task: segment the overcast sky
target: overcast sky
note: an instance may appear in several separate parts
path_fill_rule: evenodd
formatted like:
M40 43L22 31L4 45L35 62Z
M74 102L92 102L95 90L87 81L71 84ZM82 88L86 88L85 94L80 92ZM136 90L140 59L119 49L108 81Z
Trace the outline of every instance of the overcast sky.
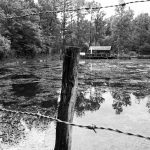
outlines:
M138 3L127 5L127 7L130 7L133 11L134 9L135 15L137 15L141 13L149 13L150 15L150 0L149 2L139 3ZM118 4L118 0L96 0L94 1L100 2L102 6L106 6ZM103 9L106 13L107 16L112 16L110 15L114 14L114 8L106 8L108 9ZM123 0L126 2L131 2L136 0ZM90 1L92 0L88 0L86 1Z

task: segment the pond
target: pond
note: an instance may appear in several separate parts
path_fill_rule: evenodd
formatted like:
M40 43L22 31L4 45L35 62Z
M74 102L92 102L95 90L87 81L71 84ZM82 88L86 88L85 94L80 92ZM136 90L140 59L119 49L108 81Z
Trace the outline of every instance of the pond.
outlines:
M132 60L80 60L79 67L79 84L77 101L75 107L74 123L85 125L94 125L101 127L117 129L125 132L129 132L146 136L150 136L150 60L142 60L134 59ZM0 107L15 110L26 112L38 113L52 117L57 117L57 110L60 99L62 64L60 60L48 56L39 58L25 60L25 59L7 61L0 64ZM0 146L0 150L50 150L54 149L55 139L55 131L56 123L50 119L46 119L35 116L1 111L0 116L0 136ZM140 138L126 135L104 130L96 130L96 133L91 130L75 127L73 127L72 150L95 150L99 149L104 150L150 150L150 141Z

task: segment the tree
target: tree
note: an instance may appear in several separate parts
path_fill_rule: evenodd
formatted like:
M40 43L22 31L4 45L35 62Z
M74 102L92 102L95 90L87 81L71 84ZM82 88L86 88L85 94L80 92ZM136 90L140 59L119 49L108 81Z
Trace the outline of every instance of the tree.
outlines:
M19 56L33 56L37 53L42 51L42 41L41 30L40 30L38 25L33 23L30 21L23 21L20 23L14 23L13 26L11 33L11 42L12 40L11 48L15 50L18 57Z
M104 19L105 14L103 12L99 12L96 16L95 20L94 24L95 22L95 36L94 34L95 40L95 45L100 44L98 45L103 45L103 41L105 34L105 25L106 23Z
M144 49L144 47L149 47L146 45L150 44L150 16L146 13L142 14L141 14L136 17L133 22L134 29L133 32L132 38L135 46L134 47L138 53L140 50L140 54Z
M23 56L33 56L38 53L46 53L50 51L48 50L56 44L53 43L58 43L58 36L60 37L59 21L58 21L56 13L44 13L46 11L53 10L55 7L51 5L50 1L44 1L48 3L43 3L36 5L33 0L24 0L26 1L18 0L6 0L8 1L1 0L0 3L0 10L1 8L0 16L1 28L0 33L5 37L11 41L11 50L15 52L16 55ZM39 11L43 12L43 15L38 15ZM34 14L32 13L37 13L37 15L31 15L29 14ZM53 38L55 34L57 37ZM20 16L26 16L24 17L18 17ZM10 19L6 18L9 17Z
M19 0L15 1L8 0L6 1L1 0L3 1L0 1L0 7L3 13L3 15L4 17L1 17L1 32L2 36L7 37L11 42L11 50L13 50L17 56L33 56L37 53L41 51L42 45L42 39L41 30L38 23L39 22L39 18L38 15L32 16L33 15L19 18L7 19L6 17L16 17L22 15L26 15L31 14L37 12L37 10L31 2Z
M40 15L40 25L42 29L42 33L44 38L46 48L48 48L50 47L54 49L53 53L54 52L58 52L60 48L61 37L60 33L61 29L61 24L58 18L58 16L56 12L55 12L57 9L58 5L58 1L57 0L51 1L53 0L39 0L39 3L40 7L38 8L40 12L44 12L41 14ZM44 13L47 11L55 11L52 13Z
M102 40L104 37L104 30L105 22L104 18L105 14L101 11L97 10L92 11L94 10L91 9L102 6L100 5L101 4L94 1L92 2L87 2L81 1L83 2L79 2L76 4L74 4L74 8L77 9L77 14L77 19L76 19L68 24L67 28L71 31L70 33L74 35L73 40L75 44L80 46L81 47L83 46L84 48L85 43L88 43L88 45L95 44L95 45L98 44L99 46L99 43L102 44ZM81 8L82 8L83 4L86 8L89 8L85 11L79 11L78 9ZM90 20L86 18L86 15L90 15L91 17L91 19Z
M133 12L130 8L127 10L125 10L125 6L123 5L116 8L116 14L113 19L111 28L112 30L112 36L113 42L116 44L114 45L117 53L120 54L127 53L130 49L131 51L131 42L132 28Z
M113 47L115 46L115 42L114 44L113 39L112 32L113 34L112 29L112 24L114 17L113 16L109 18L106 18L105 21L104 30L103 28L104 32L104 33L102 41L103 45L109 45Z

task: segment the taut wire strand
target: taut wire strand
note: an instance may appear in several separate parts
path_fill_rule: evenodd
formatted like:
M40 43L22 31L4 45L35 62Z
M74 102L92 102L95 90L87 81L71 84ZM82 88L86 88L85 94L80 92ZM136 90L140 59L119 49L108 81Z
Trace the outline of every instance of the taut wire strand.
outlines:
M29 115L33 116L42 117L46 119L50 119L57 122L62 123L66 125L70 125L73 126L87 129L92 130L96 133L96 130L104 130L118 133L130 136L132 136L145 139L148 140L150 140L150 137L142 136L144 135L137 134L126 132L116 129L101 127L99 127L95 125L82 125L68 122L64 121L61 120L54 117L46 116L39 113L24 112L20 111L6 109L4 108L0 108L0 111L8 112L12 113L16 113ZM0 137L2 136L1 134Z

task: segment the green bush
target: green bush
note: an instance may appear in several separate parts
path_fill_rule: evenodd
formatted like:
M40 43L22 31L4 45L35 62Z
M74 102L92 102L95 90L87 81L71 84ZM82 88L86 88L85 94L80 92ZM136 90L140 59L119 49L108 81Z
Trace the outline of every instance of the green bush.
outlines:
M0 59L4 58L9 56L11 51L10 48L10 46L11 42L6 38L1 35L0 36Z

